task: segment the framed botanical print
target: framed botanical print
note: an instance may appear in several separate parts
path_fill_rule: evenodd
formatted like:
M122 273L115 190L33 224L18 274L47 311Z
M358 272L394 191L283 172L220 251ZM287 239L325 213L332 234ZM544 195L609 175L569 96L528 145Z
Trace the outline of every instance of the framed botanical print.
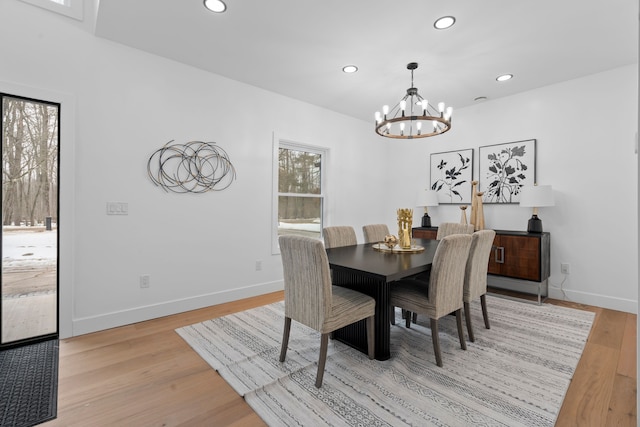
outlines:
M536 168L536 139L526 140L494 145L479 147L479 191L483 193L483 203L496 203L500 204L519 203L521 188L526 185L534 185L536 178L535 174Z
M462 150L438 153L432 153L430 160L430 188L438 193L438 199L440 204L470 204L472 199L471 190L471 183L473 175L473 149Z

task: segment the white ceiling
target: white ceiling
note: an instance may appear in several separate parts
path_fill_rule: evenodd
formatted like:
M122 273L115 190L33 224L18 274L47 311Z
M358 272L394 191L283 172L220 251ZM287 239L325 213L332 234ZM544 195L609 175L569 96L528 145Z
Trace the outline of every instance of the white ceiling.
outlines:
M419 67L414 74L414 82L421 95L434 103L442 101L456 109L474 104L476 97L483 96L492 99L638 62L638 0L394 0L225 0L229 9L222 15L205 10L202 0L99 0L95 35L221 75L373 123L374 112L384 104L395 105L410 86L410 72L405 68L408 62L419 62ZM435 30L432 22L444 15L455 15L457 23L449 30ZM340 70L347 64L357 64L360 72L348 75ZM516 76L508 82L499 83L494 79L505 72Z

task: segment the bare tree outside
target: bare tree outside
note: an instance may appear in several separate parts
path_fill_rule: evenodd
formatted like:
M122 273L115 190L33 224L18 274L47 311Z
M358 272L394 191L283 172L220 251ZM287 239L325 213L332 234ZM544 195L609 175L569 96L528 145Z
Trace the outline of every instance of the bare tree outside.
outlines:
M279 152L278 197L278 217L279 223L278 234L297 234L320 238L321 234L322 210L322 179L321 175L322 155L317 153L280 147Z
M57 333L57 262L59 105L0 94L2 101L2 303L1 315L2 337L1 344Z
M2 216L3 226L27 226L44 225L47 217L56 220L57 206L58 156L58 106L26 101L17 98L3 97L3 118L2 159L3 163L2 200Z

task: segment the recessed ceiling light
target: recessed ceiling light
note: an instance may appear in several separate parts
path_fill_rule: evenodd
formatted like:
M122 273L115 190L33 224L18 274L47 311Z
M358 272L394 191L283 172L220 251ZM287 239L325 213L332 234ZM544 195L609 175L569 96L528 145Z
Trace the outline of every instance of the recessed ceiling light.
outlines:
M434 27L437 29L445 29L449 28L454 25L454 24L456 20L453 16L445 16L438 19L434 22Z
M513 78L513 75L511 74L503 74L505 75L501 75L496 78L497 81L502 82L509 80Z
M354 73L358 71L358 67L354 65L347 65L343 67L342 70L345 73Z
M221 13L226 11L226 5L223 1L219 0L204 0L204 6L209 10L216 13Z

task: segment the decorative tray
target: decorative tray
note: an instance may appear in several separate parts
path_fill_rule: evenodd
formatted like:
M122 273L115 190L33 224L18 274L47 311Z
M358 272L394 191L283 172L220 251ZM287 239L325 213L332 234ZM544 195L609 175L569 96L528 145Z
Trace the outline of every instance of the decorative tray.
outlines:
M422 252L426 249L422 246L418 245L413 245L409 248L404 249L397 245L392 248L387 247L384 243L377 243L373 245L373 249L378 251L390 253L417 253Z

